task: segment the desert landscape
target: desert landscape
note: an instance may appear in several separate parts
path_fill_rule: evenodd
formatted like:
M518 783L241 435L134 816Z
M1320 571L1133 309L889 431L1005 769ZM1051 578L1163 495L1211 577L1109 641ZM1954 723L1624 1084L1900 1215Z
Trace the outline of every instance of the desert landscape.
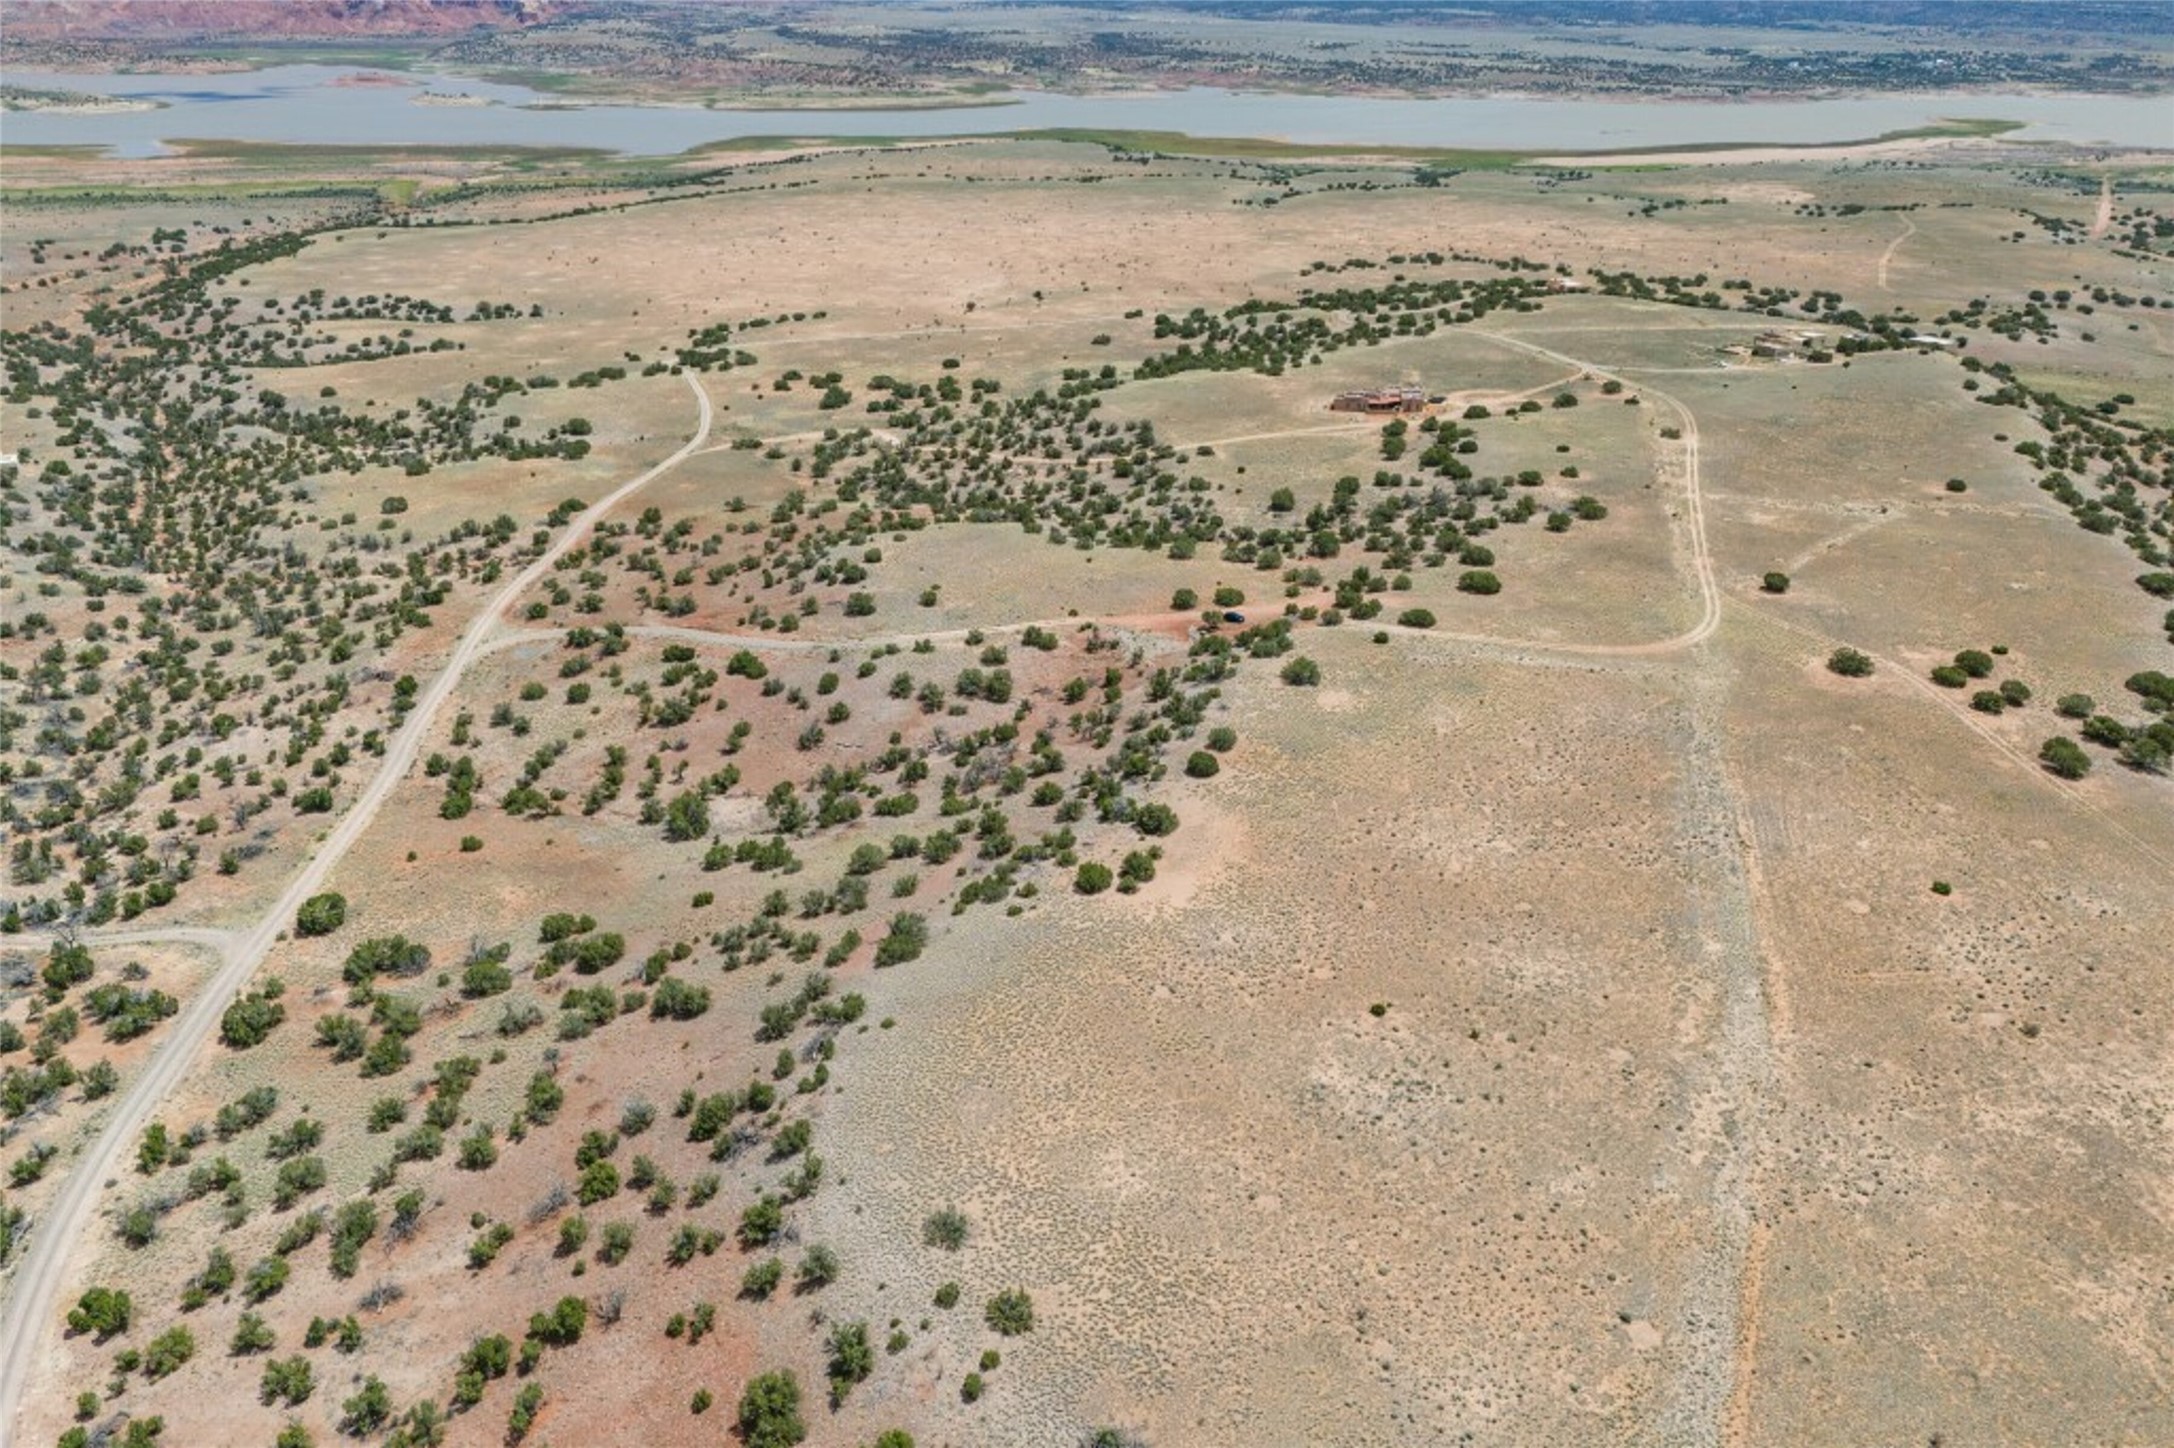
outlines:
M1995 92L1922 132L1742 146L1617 154L1073 133L743 136L664 156L553 146L284 143L160 133L160 149L4 143L0 421L0 1443L76 1448L226 1443L928 1445L2137 1444L2174 1441L2174 557L2174 133L2085 144L2038 135ZM1273 53L1267 83L1432 95L1548 65L1717 66L1742 33L1670 9L1643 35L1454 17L1022 8L1015 21L863 8L317 4L267 59L200 12L41 2L4 54L51 114L105 118L114 68L359 64L459 76L477 52L538 71L592 32L632 50L730 25L697 79L595 49L557 71L568 93L850 99L842 41L912 52L923 100L1003 53L1035 84L1077 80L1079 34L1128 57L1119 90ZM1993 86L2020 18L1966 36L1918 12L1807 5L1792 46L1897 65L1968 50ZM2023 85L2101 50L2147 95L2174 47L2162 14L2105 4ZM1417 79L1348 70L1405 42L1485 51Z

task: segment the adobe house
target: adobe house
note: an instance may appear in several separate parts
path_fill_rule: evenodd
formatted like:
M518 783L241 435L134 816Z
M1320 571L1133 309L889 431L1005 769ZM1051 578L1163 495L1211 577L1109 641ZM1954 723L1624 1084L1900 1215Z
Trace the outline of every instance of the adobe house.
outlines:
M1401 386L1348 391L1337 394L1330 404L1330 410L1378 415L1395 415L1420 413L1426 410L1428 399L1423 389L1413 386Z
M1807 331L1788 331L1775 329L1762 332L1751 344L1751 355L1762 358L1785 360L1801 360L1808 352L1826 349L1826 340L1822 333Z

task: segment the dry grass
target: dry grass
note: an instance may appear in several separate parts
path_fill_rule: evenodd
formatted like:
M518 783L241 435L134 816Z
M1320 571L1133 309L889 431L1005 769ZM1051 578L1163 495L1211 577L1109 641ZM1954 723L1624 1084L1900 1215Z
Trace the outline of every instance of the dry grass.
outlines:
M815 1114L830 1175L803 1232L839 1248L847 1273L812 1305L912 1336L810 1441L852 1444L904 1422L926 1443L1069 1445L1088 1422L1124 1422L1160 1445L2158 1440L2174 1435L2162 1241L2167 1223L2166 783L2110 767L2063 787L2029 763L2060 692L2116 699L2127 674L2167 663L2128 554L2055 513L2012 448L2035 424L1971 399L1953 358L1894 355L1831 367L1719 367L1761 319L1593 298L1485 324L1666 391L1695 413L1724 623L1699 647L1645 658L1574 657L1549 647L1666 640L1696 618L1679 464L1659 415L1468 330L1348 352L1281 378L1201 373L1109 393L1105 419L1151 418L1233 522L1260 523L1278 486L1310 505L1380 466L1378 434L1322 410L1336 387L1412 376L1466 404L1575 387L1581 406L1478 422L1477 472L1543 471L1542 503L1600 497L1607 520L1490 534L1507 588L1492 600L1455 593L1453 565L1387 597L1496 644L1302 629L1324 685L1293 690L1251 665L1215 708L1241 737L1216 779L1173 786L1184 824L1146 891L944 916L926 959L876 974L862 949L836 976L870 998ZM716 442L621 508L708 533L769 515L823 427L882 422L769 385L786 367L933 378L947 356L1016 392L1150 352L1153 313L1296 293L1308 262L1429 247L1822 288L1931 315L1976 296L2098 280L2165 294L2161 268L2050 241L2014 208L2087 213L2091 200L2025 184L2012 165L1792 162L1568 179L1476 172L1445 185L1234 207L1264 188L1236 162L1169 162L1090 186L1102 153L1048 142L825 157L770 173L814 185L513 226L357 231L252 274L252 294L371 289L544 304L546 318L465 328L468 352L312 372L382 407L477 376L655 357L710 321L808 314L741 337L759 365L714 376ZM717 1004L685 1026L626 1019L560 1049L567 1107L487 1173L410 1167L432 1202L417 1237L335 1284L315 1246L273 1315L282 1346L384 1277L407 1289L353 1361L323 1353L308 1419L327 1432L351 1370L380 1373L402 1402L447 1388L453 1354L568 1291L627 1290L625 1322L547 1360L551 1441L713 1442L738 1383L760 1366L822 1373L807 1301L735 1306L736 1249L673 1271L656 1254L683 1209L641 1225L644 1256L575 1281L538 1227L480 1275L463 1265L472 1211L521 1224L590 1125L769 1069L747 1028L771 968L722 973L703 940L779 883L661 843L633 799L644 758L715 769L733 722L755 724L727 816L752 827L764 789L814 763L789 745L804 716L743 682L669 741L637 728L624 695L565 705L552 640L492 654L455 701L480 720L530 680L547 686L527 739L480 727L478 813L441 821L438 780L410 779L334 877L356 912L342 936L277 948L294 1019L254 1053L210 1052L163 1116L183 1122L264 1081L328 1122L329 1202L357 1189L385 1151L359 1114L440 1056L495 1051L466 1112L504 1126L552 1031L498 1041L493 1001L434 1017L402 1077L366 1082L305 1043L360 935L404 931L437 953L423 997L472 939L511 940L524 966L546 910L584 908L628 936L627 964L683 938ZM1003 524L882 536L869 619L824 609L766 658L794 686L837 668L855 713L831 743L848 760L944 725L883 694L894 667L947 679L974 656L956 631L1070 616L1125 621L1144 670L1181 658L1170 591L1235 582L1272 614L1283 585L1234 562L1055 547ZM661 377L519 399L523 414L592 416L599 446L585 462L312 480L371 527L377 497L404 492L416 532L600 493L686 436L684 385ZM233 1302L197 1313L198 1361L130 1398L167 1415L169 1442L269 1436L251 1361L224 1358ZM2109 311L2100 343L1972 344L2160 405L2161 322ZM612 742L631 748L628 792L593 818L509 821L495 803L537 743L572 741L544 781L584 789ZM76 1283L129 1276L161 1322L218 1231L201 1209L139 1256L91 1232ZM2039 702L1993 720L1920 683L1931 662L1999 642ZM79 1339L55 1345L21 1428L48 1442L112 1355ZM977 1305L1013 1283L1033 1290L1039 1322L969 1407L957 1387L992 1338ZM308 846L291 828L238 879L189 898L190 919L243 920ZM1012 654L1034 726L1063 717L1048 689L1104 664L1068 632L1058 655ZM1875 286L1899 214L1800 217L1802 202L1928 202ZM722 1226L782 1169L746 1161L695 1220ZM430 668L474 599L459 593L394 666ZM808 843L788 891L832 882L857 835ZM700 1296L718 1301L724 1331L691 1349L658 1330ZM974 1225L956 1258L920 1245L922 1218L955 1201ZM708 1167L667 1118L641 1143L682 1180ZM690 628L739 629L748 591L705 586ZM449 1442L497 1441L512 1388L503 1382ZM1818 666L1838 641L1881 656L1873 679L1846 683ZM874 640L947 637L854 679ZM602 617L647 623L614 565ZM262 1213L231 1238L245 1267L278 1227ZM270 1168L252 1142L235 1155L259 1203ZM733 435L785 441L783 459L728 448ZM639 638L624 661L653 672L660 642ZM1634 214L1669 195L1728 203ZM956 870L924 870L924 905Z

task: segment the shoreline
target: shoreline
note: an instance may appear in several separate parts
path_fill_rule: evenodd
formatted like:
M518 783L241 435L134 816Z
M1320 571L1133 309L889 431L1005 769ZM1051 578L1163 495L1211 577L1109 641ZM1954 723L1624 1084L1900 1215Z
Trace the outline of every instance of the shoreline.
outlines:
M147 97L85 92L59 91L0 84L0 113L93 116L149 112L168 108L165 102Z
M1022 85L892 96L844 93L799 95L768 93L729 94L694 88L679 96L638 89L545 90L534 71L483 67L455 72L432 67L403 70L307 60L281 61L270 64L176 62L169 68L25 66L19 68L42 76L94 78L259 74L274 70L306 66L353 72L325 83L337 87L430 87L465 81L537 91L533 102L501 102L511 109L583 109L609 107L760 113L776 111L919 111L970 110L1023 104L1037 97L1110 102L1210 91L1242 96L1412 102L1463 101L1680 106L1768 105L1899 100L1928 96L2041 100L2078 96L2119 100L2174 99L2174 89L2108 90L2088 87L1961 85L1740 90L1680 89L1637 91L1585 88L1538 90L1516 86L1415 90L1376 87L1342 90L1254 83L1194 81L1071 87ZM560 86L581 77L553 76ZM125 93L113 93L116 102L134 99Z
M1874 154L1913 142L2004 137L2086 149L2158 150L2157 141L2070 140L2068 134L2154 132L2139 116L2157 107L2112 95L2027 88L2001 92L1941 91L1922 103L1866 103L1839 91L1799 101L1744 101L1755 110L1731 114L1711 97L1573 101L1517 90L1479 92L1437 110L1403 96L1364 92L1281 104L1278 92L1193 86L1070 91L1012 90L900 99L798 97L774 104L727 103L694 96L659 104L564 96L468 74L312 66L299 75L267 67L253 90L236 88L233 98L275 101L243 129L262 133L220 138L190 134L199 106L185 106L166 121L76 128L63 119L30 130L38 141L68 143L88 135L111 158L139 160L216 146L298 156L325 149L390 153L436 149L444 133L393 120L357 126L391 133L366 143L274 138L323 128L283 121L281 105L307 104L311 90L384 91L389 100L432 109L539 113L464 126L482 135L452 143L466 154L503 155L588 151L659 164L721 150L1002 139L1076 141L1136 152L1264 160L1366 157L1464 167L1662 165ZM11 98L86 117L167 107L150 92L101 98L64 89L59 75L32 73ZM747 130L721 136L702 134L735 126L726 116L746 117ZM594 126L577 116L543 119L553 112L597 112ZM963 112L956 130L942 116ZM58 101L92 102L63 110Z
M287 143L178 136L161 141L168 154L155 157L90 157L93 146L0 145L0 154L61 154L136 162L168 160L289 160L417 157L443 159L683 164L731 153L951 146L1043 141L1101 145L1135 152L1214 159L1438 166L1467 170L1651 168L1763 164L1915 154L1962 144L2001 145L2021 123L1982 121L1837 141L1795 144L1718 142L1695 146L1637 147L1585 152L1411 146L1367 143L1294 143L1272 138L1198 137L1172 132L1053 129L921 135L745 135L704 142L670 155L646 156L606 148L553 145L410 143L374 144ZM2141 165L2174 153L2143 146L2111 147ZM2080 150L2073 142L2021 142Z

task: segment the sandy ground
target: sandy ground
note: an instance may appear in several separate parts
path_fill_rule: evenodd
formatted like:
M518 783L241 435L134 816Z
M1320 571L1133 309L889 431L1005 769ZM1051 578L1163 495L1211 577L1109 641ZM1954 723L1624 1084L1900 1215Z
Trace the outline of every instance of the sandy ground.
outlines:
M720 1170L715 1200L651 1213L625 1193L588 1214L637 1228L627 1265L553 1255L560 1207L531 1218L587 1129L772 1069L748 1023L802 968L720 970L706 934L744 916L774 882L663 844L637 814L642 767L714 769L734 721L756 727L720 822L756 830L761 789L811 762L789 744L803 714L741 679L674 744L634 725L625 695L566 705L557 646L539 638L482 655L425 744L540 682L531 737L485 727L474 749L494 802L542 740L585 730L543 779L580 797L612 742L634 746L625 795L593 818L439 820L440 782L409 775L335 875L366 928L427 940L433 1013L405 1074L369 1082L308 1044L309 1022L342 1006L345 938L275 947L296 1019L256 1053L206 1052L164 1113L191 1121L261 1081L327 1121L328 1204L358 1190L388 1148L360 1119L380 1094L424 1104L423 1068L458 1052L487 1060L463 1114L501 1129L496 1168L404 1167L430 1201L416 1235L339 1281L316 1244L266 1311L289 1354L307 1322L394 1282L355 1359L322 1350L306 1418L324 1441L363 1372L406 1401L446 1390L458 1351L570 1292L623 1297L624 1318L545 1360L550 1441L716 1442L737 1387L758 1367L822 1377L821 1316L907 1336L835 1415L810 1398L811 1443L858 1444L899 1423L924 1442L1068 1448L1091 1423L1126 1425L1157 1445L2159 1441L2174 1437L2166 1275L2170 1007L2159 982L2174 836L2164 783L2107 765L2068 787L2030 762L2061 691L2121 700L2121 679L2168 661L2127 552L2054 513L2012 447L2034 424L1971 399L1952 357L1890 356L1831 367L1721 367L1762 318L1571 298L1488 327L1653 394L1477 424L1483 470L1576 466L1607 520L1500 536L1506 592L1479 600L1418 569L1411 597L1443 615L1436 637L1307 630L1323 686L1292 690L1250 667L1213 708L1240 736L1216 779L1167 784L1183 820L1153 884L1130 899L1046 889L1019 911L930 912L938 939L920 962L877 973L863 949L836 972L870 1007L809 1104L828 1175L782 1255L832 1244L846 1269L821 1295L735 1302L743 1252L662 1264L681 1223L725 1229L785 1168L752 1157L717 1167L669 1116L630 1143L681 1185ZM703 452L612 515L690 521L695 540L783 497L825 421L808 393L767 389L784 367L1004 376L1007 388L1149 353L1155 312L1295 294L1309 262L1382 257L1340 281L1451 271L1382 255L1432 247L1814 287L1934 314L1980 295L2099 283L2165 295L2167 267L2049 238L2024 209L2090 222L2097 197L2041 185L1991 147L1772 159L1560 183L1512 173L1258 205L1261 177L1231 163L1163 162L1108 182L1102 154L1052 145L832 158L775 174L816 184L519 226L355 233L253 274L272 295L324 284L547 302L546 322L472 338L469 366L561 369L661 351L712 320L804 315L742 336L759 365L714 377L717 437L795 438L784 453ZM894 669L949 679L978 653L957 631L1048 617L1127 618L1130 678L1180 658L1169 592L1238 578L1273 608L1274 582L1217 560L1055 549L1001 524L882 537L871 620L825 610L772 661L791 686L841 672L840 758L940 725L882 692ZM1437 333L1272 379L1221 373L1115 391L1105 409L1216 452L1190 462L1233 518L1286 484L1310 503L1375 465L1369 433L1328 434L1316 392L1368 371L1421 374L1460 396L1515 396L1570 380L1544 356ZM501 999L463 1005L435 973L497 939L532 964L540 914L590 909L641 957L684 940L715 1004L693 1023L621 1018L581 1042L495 1034ZM168 1442L271 1433L253 1359L225 1355L239 1301L193 1313L197 1359L120 1403L168 1417ZM263 1211L229 1234L203 1202L139 1255L92 1230L67 1282L133 1281L155 1331L215 1241L248 1266L292 1215ZM2015 356L2143 391L2160 359L2145 314L2108 307ZM681 438L655 378L580 396L616 449L568 491L584 494ZM1989 721L1922 679L1932 662L1996 642L2041 702ZM118 1346L55 1341L25 1410L24 1441L50 1441ZM1680 447L1657 435L1666 398L1695 418L1714 627L1704 632ZM555 481L473 470L430 509L531 519ZM1047 690L1104 664L1074 638L1047 660L1012 653L1033 721L1062 719ZM567 1103L517 1146L503 1137L534 1072L556 1071ZM1034 1293L1036 1332L999 1342L978 1305L1013 1284ZM683 624L721 653L748 600L721 584ZM810 844L792 890L832 880L868 823ZM447 1441L500 1442L515 1383L504 1380ZM921 1219L955 1202L973 1225L956 1257L921 1245ZM218 895L217 918L243 921L282 881L269 870ZM477 1213L518 1230L490 1268L465 1266ZM720 1331L695 1346L661 1332L699 1300L718 1306ZM1819 663L1841 641L1879 656L1873 679L1841 681ZM273 1170L256 1135L232 1149L259 1204ZM854 675L879 639L945 638ZM633 622L635 575L612 563L602 592ZM654 678L664 638L640 636L622 666ZM982 1401L961 1402L962 1376L1000 1345ZM567 978L517 987L553 1010ZM1782 599L1757 592L1772 567L1797 579ZM892 909L887 866L862 930ZM956 874L924 870L924 905Z

